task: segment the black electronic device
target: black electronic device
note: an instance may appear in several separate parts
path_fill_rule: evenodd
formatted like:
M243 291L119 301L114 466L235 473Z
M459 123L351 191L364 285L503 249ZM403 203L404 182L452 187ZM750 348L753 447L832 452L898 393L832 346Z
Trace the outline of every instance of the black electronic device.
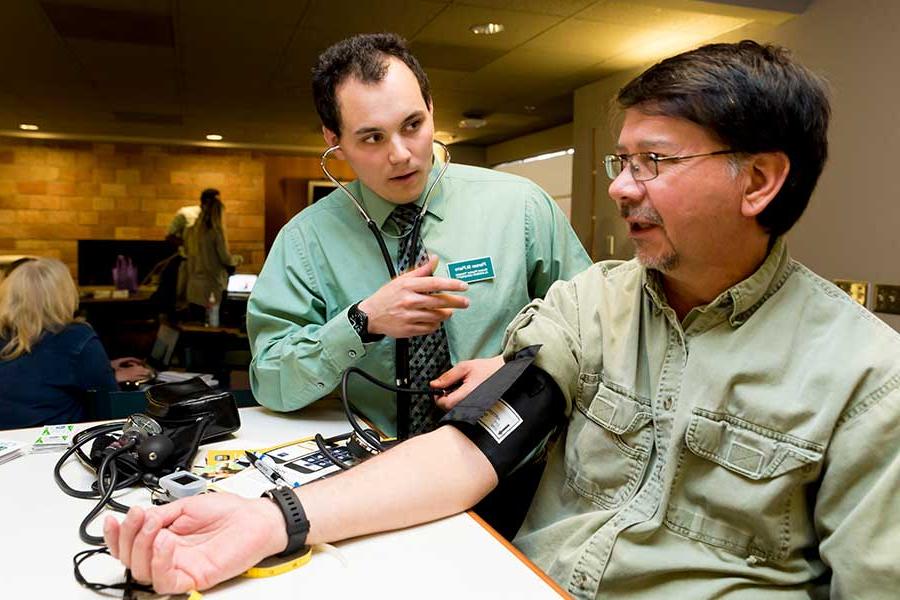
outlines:
M102 545L103 538L87 534L87 526L105 506L124 513L129 509L111 498L115 490L141 483L158 492L160 478L179 471L187 472L200 444L226 436L239 428L240 420L235 400L229 392L214 390L198 377L186 381L156 385L145 391L148 403L146 412L132 415L126 421L93 427L79 433L55 466L54 475L58 485L67 494L82 498L99 498L98 503L81 524L80 533L82 540L89 544ZM97 480L90 490L74 490L61 477L61 466L74 454L97 473ZM90 454L86 456L81 447L93 440Z

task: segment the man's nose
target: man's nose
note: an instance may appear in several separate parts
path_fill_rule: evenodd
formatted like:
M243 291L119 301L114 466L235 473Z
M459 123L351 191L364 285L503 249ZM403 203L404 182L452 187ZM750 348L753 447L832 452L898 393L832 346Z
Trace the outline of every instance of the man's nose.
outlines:
M618 175L610 184L608 190L609 196L613 200L620 206L627 204L640 202L644 197L646 190L644 184L635 180L629 169L623 169Z
M410 152L401 136L394 136L391 140L389 151L389 159L392 164L399 164L408 161L412 153Z

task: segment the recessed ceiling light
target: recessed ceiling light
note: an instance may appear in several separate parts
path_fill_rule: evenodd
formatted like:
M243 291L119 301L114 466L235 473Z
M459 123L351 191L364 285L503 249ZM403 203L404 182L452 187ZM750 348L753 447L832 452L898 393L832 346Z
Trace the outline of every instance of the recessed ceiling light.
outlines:
M445 143L449 143L453 141L456 137L453 133L445 131L435 131L434 136L437 140Z
M528 112L533 112L536 110L536 106L532 105L527 105L523 106L524 110Z
M477 129L483 127L487 124L487 120L483 118L464 118L458 122L458 127L465 129Z
M500 33L505 29L504 25L499 23L484 23L470 26L470 30L473 34L480 35L492 35Z
M31 131L35 131L40 129L37 125L25 123L21 123L23 124L19 124L19 128L22 130Z
M210 141L221 141L223 138L223 136L219 134L206 134L206 139Z

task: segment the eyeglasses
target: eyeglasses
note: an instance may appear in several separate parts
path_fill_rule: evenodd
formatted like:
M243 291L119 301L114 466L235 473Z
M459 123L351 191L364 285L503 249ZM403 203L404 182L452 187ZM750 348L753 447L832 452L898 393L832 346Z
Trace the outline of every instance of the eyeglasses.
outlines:
M640 182L652 180L659 175L658 164L664 161L678 161L701 157L729 154L734 154L735 150L725 149L712 152L690 155L662 157L653 152L649 152L630 154L612 154L604 156L604 164L607 176L612 180L616 179L625 168L627 164L634 180Z

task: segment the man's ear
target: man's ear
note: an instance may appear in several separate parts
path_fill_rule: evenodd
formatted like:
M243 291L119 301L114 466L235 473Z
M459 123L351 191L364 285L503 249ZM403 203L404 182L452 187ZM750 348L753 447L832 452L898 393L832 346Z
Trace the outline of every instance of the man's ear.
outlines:
M748 172L741 205L742 214L746 217L755 217L763 211L775 197L783 186L790 169L790 161L784 152L765 152L752 155L744 167Z
M329 148L340 144L338 135L323 124L322 129L323 136L326 144ZM345 160L342 149L339 149L332 154L339 160Z

